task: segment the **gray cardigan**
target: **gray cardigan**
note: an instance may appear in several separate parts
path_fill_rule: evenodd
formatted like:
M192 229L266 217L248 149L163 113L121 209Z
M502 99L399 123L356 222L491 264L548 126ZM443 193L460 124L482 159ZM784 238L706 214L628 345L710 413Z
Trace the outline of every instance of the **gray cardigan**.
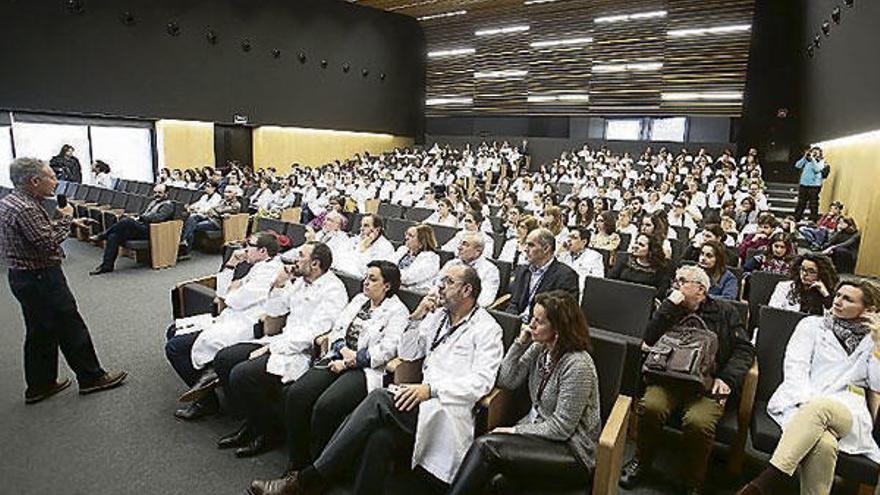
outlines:
M598 379L593 360L587 352L569 352L562 356L549 378L539 402L537 396L541 381L540 367L546 353L543 345L535 342L525 346L515 340L501 363L497 384L501 388L511 390L518 388L528 376L529 397L537 411L537 417L532 422L528 416L515 425L515 433L561 442L566 442L574 456L588 469L593 470L595 466L596 449L601 427Z

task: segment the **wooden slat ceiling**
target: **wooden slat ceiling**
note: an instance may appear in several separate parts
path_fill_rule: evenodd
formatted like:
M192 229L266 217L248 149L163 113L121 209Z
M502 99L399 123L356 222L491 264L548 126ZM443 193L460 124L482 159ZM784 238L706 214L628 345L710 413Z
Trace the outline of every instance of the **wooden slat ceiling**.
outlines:
M359 0L355 3L420 18L464 9L467 14L422 20L429 51L471 48L475 53L427 58L427 98L466 98L469 102L426 106L427 116L450 116L476 113L510 115L611 115L620 114L659 115L701 115L740 116L743 100L729 97L744 92L752 30L714 34L671 36L669 31L752 24L754 0L554 0L528 5L525 0ZM596 17L637 14L664 10L667 15L616 22L594 23ZM476 37L477 30L529 25L528 31ZM534 42L591 37L592 42L550 47L533 47ZM526 71L524 75L500 77L492 71ZM695 93L717 99L695 99ZM558 95L565 95L557 101L546 101ZM678 93L678 99L670 99L672 93Z

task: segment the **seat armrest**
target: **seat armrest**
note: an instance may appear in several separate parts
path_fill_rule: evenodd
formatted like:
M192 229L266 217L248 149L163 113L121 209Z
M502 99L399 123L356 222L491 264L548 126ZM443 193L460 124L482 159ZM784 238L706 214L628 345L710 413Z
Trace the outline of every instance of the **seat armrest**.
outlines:
M592 487L592 495L616 495L618 488L618 482L621 471L632 402L631 398L625 395L619 395L600 434L596 465Z
M281 211L280 220L287 223L292 223L297 224L301 223L302 207L293 207L291 208L287 208Z
M240 241L245 239L247 235L247 229L249 217L247 213L241 213L225 216L222 219L222 225L223 243L225 243Z
M170 267L176 265L178 250L183 224L182 220L171 220L169 221L149 224L149 236L151 264L154 269Z
M759 374L757 360L749 369L744 379L741 391L740 401L738 407L738 430L745 431L748 427L750 423L753 411Z
M415 361L407 361L401 360L394 370L394 384L417 383L421 383L422 379L422 366L423 358Z
M507 304L511 297L511 294L507 293L497 298L489 307L489 309L497 310Z

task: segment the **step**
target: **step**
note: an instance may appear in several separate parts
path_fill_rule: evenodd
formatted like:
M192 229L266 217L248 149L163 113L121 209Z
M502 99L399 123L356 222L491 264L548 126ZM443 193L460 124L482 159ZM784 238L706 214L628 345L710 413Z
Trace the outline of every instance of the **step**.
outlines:
M771 206L782 206L786 207L798 204L797 203L797 198L772 198L772 197L768 199L768 204Z

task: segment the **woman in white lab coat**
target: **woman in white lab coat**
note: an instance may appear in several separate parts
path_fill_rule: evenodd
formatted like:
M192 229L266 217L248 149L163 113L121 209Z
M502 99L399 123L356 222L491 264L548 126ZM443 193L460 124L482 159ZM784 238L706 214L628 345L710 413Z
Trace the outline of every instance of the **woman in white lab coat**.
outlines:
M853 455L864 455L876 463L880 463L880 451L872 435L874 423L866 401L867 391L880 392L880 327L876 312L880 306L880 289L869 280L844 281L838 286L830 315L808 316L800 322L789 340L784 357L784 379L768 402L767 411L772 419L782 427L782 435L767 469L740 491L739 495L755 495L784 493L787 479L798 470L802 495L828 495L833 483L838 450Z
M838 275L831 260L826 256L815 253L805 253L797 258L792 265L791 272L791 279L778 282L770 298L768 305L775 308L815 315L821 315L831 308L834 297L831 291L838 283Z
M387 261L373 261L368 264L362 292L354 297L336 319L327 338L328 350L322 359L287 389L284 401L284 419L287 431L290 466L298 470L309 464L311 452L320 452L342 422L371 391L381 387L386 363L396 357L399 340L408 322L409 311L396 295L400 285L400 272L396 265Z
M397 249L392 260L398 267L401 273L401 287L418 292L427 292L432 286L434 280L440 269L440 262L438 254L436 253L437 245L432 228L424 224L418 224L406 230L404 245Z

